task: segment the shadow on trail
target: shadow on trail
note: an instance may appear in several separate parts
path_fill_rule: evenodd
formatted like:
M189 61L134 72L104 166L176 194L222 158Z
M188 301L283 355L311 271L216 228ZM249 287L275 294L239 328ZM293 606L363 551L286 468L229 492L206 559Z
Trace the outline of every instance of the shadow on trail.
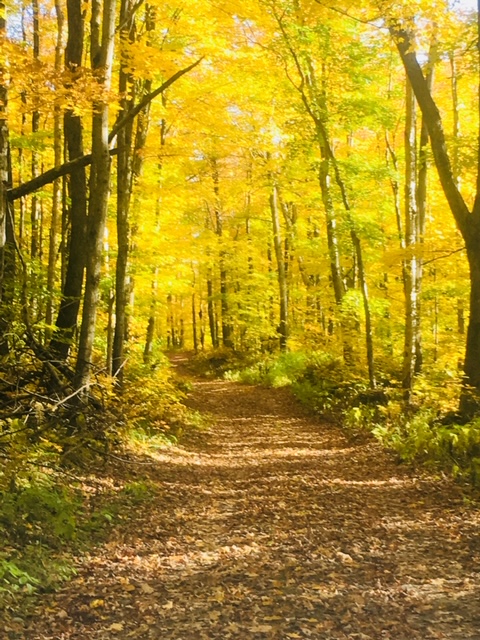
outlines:
M106 547L86 560L77 578L48 603L52 610L64 612L50 623L34 622L25 637L31 639L92 640L137 638L141 640L306 639L414 640L480 638L480 556L478 512L464 508L459 490L448 481L415 475L412 470L397 465L374 443L352 446L336 426L315 422L282 390L263 389L221 381L197 381L188 404L210 415L211 428L180 448L158 452L156 464L139 467L138 475L159 487L154 503L139 510L133 521L115 533Z

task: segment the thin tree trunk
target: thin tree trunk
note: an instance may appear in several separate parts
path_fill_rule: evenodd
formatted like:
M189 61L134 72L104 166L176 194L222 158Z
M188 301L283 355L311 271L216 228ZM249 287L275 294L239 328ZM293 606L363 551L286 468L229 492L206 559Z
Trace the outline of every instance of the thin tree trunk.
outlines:
M156 316L157 294L158 265L153 268L153 275L151 291L151 296L150 313L147 325L145 348L144 349L144 362L149 363L152 353L156 327ZM142 155L139 151L145 146L149 123L149 105L140 115L137 126L133 164L133 173L134 179L138 178L141 174L143 163ZM163 166L162 157L162 150L166 143L166 134L167 130L165 118L162 118L160 125L160 160L158 164L159 174L158 183L160 194L156 202L156 215L155 232L158 233L160 226L162 182L162 170ZM145 85L144 90L148 91L150 86L149 81ZM166 99L162 93L162 104L166 105Z
M127 317L127 269L129 249L129 214L133 175L132 166L132 141L133 121L131 121L117 133L117 239L118 249L116 267L115 290L115 329L113 345L113 374L117 379L118 385L122 385L124 369L123 364ZM122 66L119 77L119 93L122 97L119 118L123 119L133 107L134 97L128 92L132 90L132 78ZM120 16L120 23L122 27L120 31L121 41L127 41L131 43L134 39L134 25L131 8L132 4L130 0L122 0Z
M203 302L201 298L200 301L200 308L198 314L199 319L200 323L200 343L202 351L204 350L205 346L205 328L204 317Z
M289 328L288 323L288 296L284 257L282 249L282 242L280 221L278 188L274 181L269 199L272 223L274 248L277 266L277 276L279 291L280 314L279 323L277 330L279 337L280 350L284 353L287 349L288 335Z
M191 303L192 325L192 333L194 349L195 353L198 353L198 333L197 322L196 299L196 290L195 292L196 284L196 277L194 267L192 263L192 284Z
M192 329L193 341L194 349L195 353L198 353L198 339L197 324L196 303L195 292L193 292L191 296L191 300L192 322Z
M417 230L418 226L417 219L418 213L416 207L415 195L416 191L416 144L415 115L415 100L410 83L407 78L406 87L405 147L405 208L404 212L405 224L405 246L409 254L403 261L403 280L405 295L405 327L402 384L405 402L410 402L415 371L416 345L416 334L418 318L417 297Z
M342 276L338 238L337 231L337 222L329 185L331 179L329 168L329 160L326 156L324 145L320 148L322 156L319 172L319 181L326 218L327 240L330 259L330 267L333 287L336 304L340 307L345 293L345 287Z
M214 294L213 281L211 276L207 278L207 307L209 323L210 334L212 346L215 349L219 347L218 338L217 326L215 310Z
M149 318L147 326L145 345L143 355L143 360L145 364L149 364L152 358L156 327L156 311L158 292L158 284L157 280L158 274L158 267L155 267L151 288L151 297Z
M458 91L458 76L456 60L453 49L449 54L451 77L451 87L453 118L453 124L452 135L453 139L452 150L452 173L458 189L460 185L459 164L460 125ZM465 303L462 296L457 299L457 330L460 335L465 335Z
M429 143L428 132L424 117L422 116L419 139L418 158L418 169L416 191L416 204L417 212L416 239L419 250L417 256L416 294L417 304L417 320L415 330L415 362L414 373L419 375L423 366L423 353L421 324L422 320L421 297L423 278L423 253L422 248L424 241L426 223L427 203L428 155L428 147ZM437 46L435 36L431 42L426 69L426 79L430 92L433 88L434 71L437 55Z
M33 261L39 257L39 241L40 202L34 193L31 203L31 257ZM39 7L38 0L32 0L33 26L33 52L34 64L38 64L39 60L40 46L39 21ZM36 143L34 140L31 159L31 170L32 178L36 178L40 174L38 153L35 147ZM31 129L34 136L39 130L40 112L35 108L32 114L32 124Z
M107 102L96 103L92 123L92 164L90 180L90 195L87 228L86 280L83 310L75 377L76 388L80 389L89 383L91 369L96 316L99 292L103 235L106 219L110 182L110 160L108 127L109 107ZM107 92L110 88L113 59L115 24L115 0L104 0L102 20L101 39L99 22L100 8L98 0L94 0L92 7L91 42L91 51L92 67L101 73L100 85Z
M46 336L47 340L51 339L51 327L53 323L54 297L54 292L56 272L57 246L57 230L61 205L61 198L62 182L60 178L53 182L53 189L51 223L49 235L49 244L47 278L47 289L48 295L46 307L46 317L45 317L47 328ZM62 64L62 41L64 18L61 5L59 0L55 0L55 7L57 22L57 39L55 53L55 66L56 72L60 75ZM54 158L55 166L59 167L62 162L61 112L58 102L56 102L54 108Z
M7 191L11 186L11 175L9 141L9 133L7 113L8 90L7 85L7 70L0 64L0 355L6 355L10 349L6 336L13 318L13 307L15 276L15 253L13 219L13 205L7 200ZM0 0L0 48L6 38L6 5Z
M107 337L106 360L106 371L109 376L113 376L113 354L114 338L115 324L114 320L115 296L113 291L111 288L108 293L107 308Z
M233 329L230 318L229 299L229 291L227 278L226 259L226 252L223 246L223 223L220 199L218 165L216 159L212 157L211 162L215 204L214 202L215 228L215 232L219 240L219 267L220 283L221 305L221 313L222 343L224 347L233 348Z

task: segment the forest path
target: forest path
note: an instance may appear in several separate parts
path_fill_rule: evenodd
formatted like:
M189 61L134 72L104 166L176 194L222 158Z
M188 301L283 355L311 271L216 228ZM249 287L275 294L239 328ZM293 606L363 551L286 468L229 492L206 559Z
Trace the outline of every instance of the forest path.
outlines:
M431 479L397 464L374 443L350 444L338 428L309 417L285 390L254 387L218 380L195 380L189 406L211 415L209 432L199 433L182 447L158 453L158 465L137 468L137 478L155 483L159 494L85 561L77 577L56 595L48 597L25 633L25 638L67 640L139 639L144 640L276 640L301 639L411 640L480 638L480 544L478 511L465 505L459 489L448 481Z

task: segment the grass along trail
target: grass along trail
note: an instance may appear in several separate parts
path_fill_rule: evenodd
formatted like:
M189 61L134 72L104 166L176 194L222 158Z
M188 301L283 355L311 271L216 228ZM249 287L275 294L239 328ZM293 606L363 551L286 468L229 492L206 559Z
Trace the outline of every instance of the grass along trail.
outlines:
M245 386L234 382L195 380L189 405L210 416L211 427L179 447L157 453L155 465L137 464L131 474L156 486L155 498L131 512L123 525L115 529L107 543L82 560L77 577L55 595L46 595L20 633L10 638L70 640L137 639L142 640L291 639L422 640L441 638L452 640L480 639L480 546L478 509L465 505L460 490L448 480L430 478L398 465L374 443L351 444L337 427L310 418L285 390Z

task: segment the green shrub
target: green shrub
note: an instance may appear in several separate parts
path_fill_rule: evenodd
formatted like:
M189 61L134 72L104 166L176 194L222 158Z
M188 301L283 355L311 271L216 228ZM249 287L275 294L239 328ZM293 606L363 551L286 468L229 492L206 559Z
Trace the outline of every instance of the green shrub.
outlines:
M334 399L329 388L313 383L307 380L292 384L292 390L294 394L302 404L317 413L323 413L331 410L334 405Z
M379 410L377 406L363 405L349 407L342 412L342 422L348 431L354 434L371 433L375 428L379 419Z
M40 580L18 566L19 565L10 558L0 556L0 593L13 593L22 590L28 593L32 593L40 583Z
M186 407L184 403L187 394L191 389L190 381L177 378L171 368L167 358L158 360L154 369L150 366L138 363L131 368L125 381L125 389L123 395L123 405L127 427L125 431L126 439L136 445L144 445L152 450L169 444L176 443L186 429L201 428L204 424L199 414Z
M70 540L75 537L77 524L76 516L81 504L77 493L70 488L54 482L52 478L45 474L36 473L27 478L19 478L15 487L10 490L4 489L0 494L1 501L0 512L0 531L5 537L14 541L18 540L22 542L37 541L54 546L60 544L62 540Z
M418 461L430 467L447 471L455 476L466 479L475 484L480 484L480 417L466 424L443 424L438 410L433 406L427 406L412 412L407 412L397 407L395 411L391 412L389 407L382 422L373 425L372 432L377 439L385 446L395 451L403 461L411 462Z

